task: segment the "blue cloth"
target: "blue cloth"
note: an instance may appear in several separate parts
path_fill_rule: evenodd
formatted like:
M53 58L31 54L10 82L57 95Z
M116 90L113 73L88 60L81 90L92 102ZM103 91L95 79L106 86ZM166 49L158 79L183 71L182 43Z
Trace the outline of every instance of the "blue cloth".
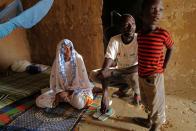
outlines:
M0 39L8 35L15 29L19 27L19 28L23 28L27 29L32 27L38 23L38 22L42 20L44 16L46 16L52 5L54 0L41 0L32 7L28 9L21 13L17 16L4 23L0 24ZM0 15L1 17L1 13L0 11ZM5 10L1 11L4 12L4 11ZM15 0L17 1L19 0ZM13 4L12 2L11 4Z
M22 4L20 0L16 0L14 1L7 6L6 8L1 11L0 12L0 23L4 23L4 22L8 21L13 18L20 14L23 10L23 8Z

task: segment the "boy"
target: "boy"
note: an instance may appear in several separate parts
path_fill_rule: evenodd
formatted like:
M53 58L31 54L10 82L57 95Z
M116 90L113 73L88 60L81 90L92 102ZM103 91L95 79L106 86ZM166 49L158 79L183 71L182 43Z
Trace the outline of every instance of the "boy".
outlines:
M138 35L138 63L139 81L141 93L141 97L146 110L148 114L148 119L142 119L136 118L135 120L141 124L145 125L145 126L150 128L150 131L159 131L162 124L164 124L166 120L165 111L165 100L164 77L163 73L166 68L172 52L173 42L168 32L165 30L156 26L161 18L163 10L163 5L161 0L144 0L143 5L142 18L143 26L140 33ZM164 46L167 48L166 53L164 59L164 49L163 51Z
M114 82L119 84L123 83L124 87L121 88L116 92L112 95L120 96L119 97L124 95L128 90L127 86L128 87L131 85L134 90L135 93L134 98L136 104L139 104L140 100L140 95L138 78L137 67L138 62L137 57L137 46L138 48L137 40L137 36L135 32L136 27L134 18L130 15L126 14L121 16L121 34L115 36L111 38L106 52L105 59L103 66L101 70L91 72L91 79L96 81L97 77L102 84L103 92L103 94L101 106L101 111L102 113L106 113L109 107L109 102L108 89L107 87L110 82ZM114 66L115 60L117 65L115 68Z

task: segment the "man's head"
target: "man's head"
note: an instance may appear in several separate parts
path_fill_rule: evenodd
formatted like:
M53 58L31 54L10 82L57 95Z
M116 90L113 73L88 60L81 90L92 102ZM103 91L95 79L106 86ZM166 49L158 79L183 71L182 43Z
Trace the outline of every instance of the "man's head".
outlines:
M126 14L122 15L120 20L121 34L126 37L133 37L136 29L135 19L130 15L129 14Z
M163 8L164 10L162 0L144 0L142 6L142 20L144 25L148 26L152 26L157 25L157 24L160 20L163 14Z

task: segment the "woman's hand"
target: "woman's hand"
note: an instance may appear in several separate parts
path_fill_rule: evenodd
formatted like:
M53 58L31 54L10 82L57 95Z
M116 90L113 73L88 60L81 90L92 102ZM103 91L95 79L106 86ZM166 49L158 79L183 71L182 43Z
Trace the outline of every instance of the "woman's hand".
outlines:
M52 104L55 106L59 104L59 102L66 102L71 98L69 97L73 94L73 90L67 90L69 91L64 91L57 94L56 94L54 103Z

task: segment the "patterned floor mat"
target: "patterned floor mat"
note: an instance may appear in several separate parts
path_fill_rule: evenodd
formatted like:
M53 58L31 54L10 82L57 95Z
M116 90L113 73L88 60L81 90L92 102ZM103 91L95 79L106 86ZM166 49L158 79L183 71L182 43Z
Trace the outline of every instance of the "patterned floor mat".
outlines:
M4 128L4 130L9 131L17 130L28 131L68 131L72 130L78 119L81 115L84 110L78 110L72 107L69 104L63 103L62 104L55 108L51 110L46 109L42 109L35 107L34 107L30 109L20 116L13 121Z
M36 95L32 96L31 96L18 101L11 104L0 109L0 129L1 131L1 127L2 127L7 124L9 123L18 116L22 113L26 111L28 109L33 106L35 102L34 102Z
M9 76L5 77L0 77L0 109L10 104L27 97L32 95L40 91L40 89L44 88L49 86L50 70L52 69L48 68L47 70L41 73L35 74L29 74L25 72L19 73L12 72Z

